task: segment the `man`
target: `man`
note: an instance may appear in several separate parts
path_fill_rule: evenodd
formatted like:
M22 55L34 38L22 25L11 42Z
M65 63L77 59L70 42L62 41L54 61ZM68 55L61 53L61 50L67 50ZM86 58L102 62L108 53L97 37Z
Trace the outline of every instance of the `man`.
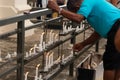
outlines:
M119 80L120 78L120 35L119 37L120 33L120 10L105 0L68 0L67 5L68 11L59 7L54 1L50 0L49 0L48 5L48 7L52 9L67 18L73 21L80 23L82 20L87 19L88 23L94 28L95 32L88 38L82 42L75 44L73 48L75 52L76 51L79 51L87 45L92 43L101 37L107 38L107 43L105 51L103 58L104 70L104 80Z

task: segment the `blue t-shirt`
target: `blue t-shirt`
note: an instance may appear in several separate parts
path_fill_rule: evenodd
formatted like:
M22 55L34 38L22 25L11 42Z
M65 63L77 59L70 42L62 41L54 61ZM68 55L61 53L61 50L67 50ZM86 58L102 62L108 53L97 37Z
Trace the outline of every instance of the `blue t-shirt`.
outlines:
M120 10L105 0L83 0L82 5L81 3L80 8L77 13L82 15L86 18L88 22L95 30L97 32L103 37L107 37L107 34L110 30L113 25L116 21L116 20L120 18Z

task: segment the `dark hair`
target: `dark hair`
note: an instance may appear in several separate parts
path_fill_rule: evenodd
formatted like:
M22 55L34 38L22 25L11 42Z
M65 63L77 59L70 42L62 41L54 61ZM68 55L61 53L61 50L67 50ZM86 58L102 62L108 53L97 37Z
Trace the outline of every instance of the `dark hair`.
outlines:
M67 9L70 11L75 11L76 9L76 3L80 2L80 0L68 0L67 5Z

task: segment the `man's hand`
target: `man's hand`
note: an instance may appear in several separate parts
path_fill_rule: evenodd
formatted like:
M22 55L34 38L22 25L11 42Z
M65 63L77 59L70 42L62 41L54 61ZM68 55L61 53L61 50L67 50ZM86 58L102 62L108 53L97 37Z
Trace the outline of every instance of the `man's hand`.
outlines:
M84 48L85 47L81 44L83 43L78 43L73 46L73 51L78 52Z
M48 0L48 8L49 8L57 12L59 12L60 9L56 2L53 0Z

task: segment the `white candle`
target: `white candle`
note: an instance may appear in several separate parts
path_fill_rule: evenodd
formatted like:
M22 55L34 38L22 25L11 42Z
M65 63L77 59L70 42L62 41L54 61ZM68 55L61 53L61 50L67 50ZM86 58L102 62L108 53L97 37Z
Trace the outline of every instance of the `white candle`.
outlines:
M54 52L52 52L51 55L51 66L53 66L53 58Z
M34 80L38 80L38 77L36 75Z
M27 51L25 56L26 58L30 56L29 55Z
M42 49L45 49L45 42L43 42Z
M34 4L35 9L37 6L36 1Z
M52 33L51 38L51 43L55 42L54 41L55 33Z
M45 71L48 71L49 63L49 56L50 52L46 53L46 60Z
M39 51L42 51L43 50L42 45L43 44L39 44Z
M0 51L0 61L2 61L1 52L1 48Z
M69 31L73 30L72 29L72 25L70 25L70 30Z
M49 44L53 43L52 42L52 36L53 30L51 30L49 36Z
M28 74L30 72L26 72L25 76L25 80L27 80Z
M40 44L42 44L43 43L44 31L41 35L40 40Z
M39 80L43 80L42 77L42 75L39 75Z
M32 51L33 49L32 47L29 51L29 56L33 55L32 54Z
M11 54L9 52L5 58L7 59L11 59Z
M17 56L17 52L14 52L13 55L13 57L16 57Z
M48 0L42 0L42 8L46 8L47 6Z
M34 45L33 54L37 53L36 52L37 44Z
M63 33L66 33L67 31L67 26L65 25L64 24Z
M51 68L51 55L49 55L48 58L49 59L48 62L48 68Z
M55 34L55 42L59 41L58 40L58 34Z
M38 69L40 65L39 63L36 68L36 76L38 79L38 73L39 73Z
M64 62L64 53L62 56L62 62Z

